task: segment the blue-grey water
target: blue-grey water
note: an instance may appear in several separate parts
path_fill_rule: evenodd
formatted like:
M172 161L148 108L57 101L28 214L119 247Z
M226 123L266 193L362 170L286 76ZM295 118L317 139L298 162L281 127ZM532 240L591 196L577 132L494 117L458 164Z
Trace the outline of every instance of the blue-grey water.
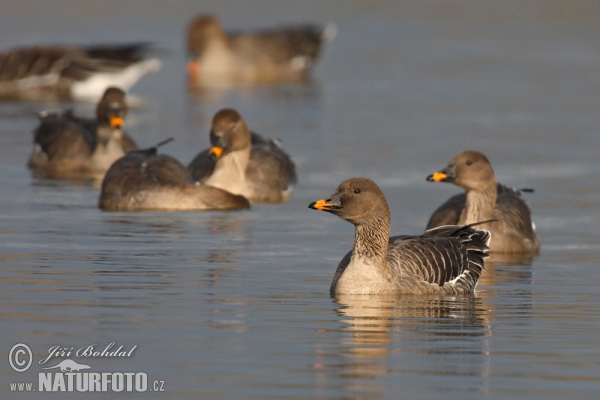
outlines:
M62 1L4 2L0 8L0 49L31 44L80 44L104 42L151 41L158 47L162 71L144 77L131 91L133 106L127 120L128 132L144 147L172 136L177 140L162 149L186 163L207 144L211 116L222 107L236 107L253 130L279 139L298 164L299 182L289 203L257 206L242 212L102 213L96 206L99 189L86 183L35 179L26 168L37 111L71 104L0 103L0 355L0 398L121 398L127 393L11 393L10 382L33 382L38 389L38 374L66 358L91 366L91 372L146 372L150 389L157 380L165 391L141 393L140 398L267 399L431 398L496 399L598 398L600 391L600 133L600 3L583 1L439 1L409 2L385 1ZM331 299L327 290L338 262L352 244L353 226L333 216L307 209L309 203L331 193L342 180L355 176L370 177L380 184L391 206L393 234L421 233L432 211L459 188L425 181L426 176L446 165L452 156L465 149L478 149L489 156L499 181L511 186L536 188L526 195L543 244L539 258L491 259L475 296L464 298L400 297L355 297ZM199 12L215 12L230 29L252 28L307 21L336 23L339 32L306 85L213 90L190 94L186 87L183 31L190 18ZM112 343L132 352L131 357L56 357L40 366L53 345L76 350L93 344L100 350ZM9 350L19 342L31 347L33 362L29 370L17 374L8 363ZM93 115L93 105L75 104L78 114Z

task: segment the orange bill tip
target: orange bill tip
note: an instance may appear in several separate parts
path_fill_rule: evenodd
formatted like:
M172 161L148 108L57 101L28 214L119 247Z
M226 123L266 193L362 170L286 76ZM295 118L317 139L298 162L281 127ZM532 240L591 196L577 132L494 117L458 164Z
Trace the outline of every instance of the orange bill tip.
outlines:
M111 117L110 122L111 127L114 128L120 128L124 125L124 121L123 118L119 117Z
M192 87L194 87L199 86L200 82L199 73L200 75L200 64L196 61L191 61L187 63L188 84Z
M446 179L447 179L447 174L440 172L435 172L432 176L432 180L436 182L440 182Z
M187 65L187 72L192 78L192 76L196 76L199 73L200 67L199 63L196 61L189 61Z
M214 146L210 149L209 154L213 154L218 158L222 155L223 151L223 148L216 146Z
M323 199L322 199L315 202L311 205L312 207L313 208L319 210L325 210L326 206L330 205Z

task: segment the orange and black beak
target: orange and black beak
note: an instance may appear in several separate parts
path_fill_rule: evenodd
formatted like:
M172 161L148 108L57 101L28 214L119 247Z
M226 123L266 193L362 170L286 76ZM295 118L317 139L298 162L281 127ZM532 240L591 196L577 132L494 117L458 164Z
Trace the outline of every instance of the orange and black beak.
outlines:
M339 192L325 199L322 199L312 203L307 207L317 210L330 212L334 213L339 210L343 208L340 201L340 197Z
M221 157L221 156L223 152L223 148L218 146L214 146L210 149L209 154L209 155L213 155L217 158Z
M224 132L213 129L211 129L210 134L210 140L212 147L209 152L209 155L214 155L217 159L221 157L225 151L225 150L229 148L230 144L230 140L228 136Z
M192 86L198 86L200 81L199 77L200 69L200 65L197 61L193 60L195 61L189 61L187 65L188 81L189 85Z
M427 181L442 182L453 182L455 178L455 170L454 165L450 165L440 171L434 173L430 175L426 178Z
M111 116L110 119L110 125L112 128L119 129L123 128L124 124L124 120L122 117L118 116Z

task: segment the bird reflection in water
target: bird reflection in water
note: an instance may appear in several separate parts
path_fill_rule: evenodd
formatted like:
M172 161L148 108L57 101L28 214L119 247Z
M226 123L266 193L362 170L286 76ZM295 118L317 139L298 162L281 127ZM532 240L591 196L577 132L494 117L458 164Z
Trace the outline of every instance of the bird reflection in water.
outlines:
M468 375L486 376L489 366L489 338L492 334L490 321L493 317L493 313L483 299L476 296L454 297L419 296L389 296L346 295L336 296L337 312L340 322L343 326L341 330L341 356L337 355L335 361L335 371L324 367L327 363L320 354L322 373L327 374L332 371L334 375L352 379L348 390L363 392L372 395L385 392L385 380L371 378L399 373L398 369L407 364L406 360L415 356L422 358L424 354L445 355L468 354L476 359L476 365L469 365L463 374ZM396 364L393 359L399 357L406 359L402 363ZM426 371L428 375L440 371Z

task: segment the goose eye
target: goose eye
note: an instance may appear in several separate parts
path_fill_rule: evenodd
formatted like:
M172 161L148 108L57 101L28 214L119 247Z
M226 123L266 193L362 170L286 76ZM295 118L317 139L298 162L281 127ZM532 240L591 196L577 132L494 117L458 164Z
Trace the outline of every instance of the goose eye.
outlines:
M358 194L362 191L359 189L355 189L354 192L356 194Z
M471 160L467 160L466 163L466 165L470 166L472 163L472 161Z

